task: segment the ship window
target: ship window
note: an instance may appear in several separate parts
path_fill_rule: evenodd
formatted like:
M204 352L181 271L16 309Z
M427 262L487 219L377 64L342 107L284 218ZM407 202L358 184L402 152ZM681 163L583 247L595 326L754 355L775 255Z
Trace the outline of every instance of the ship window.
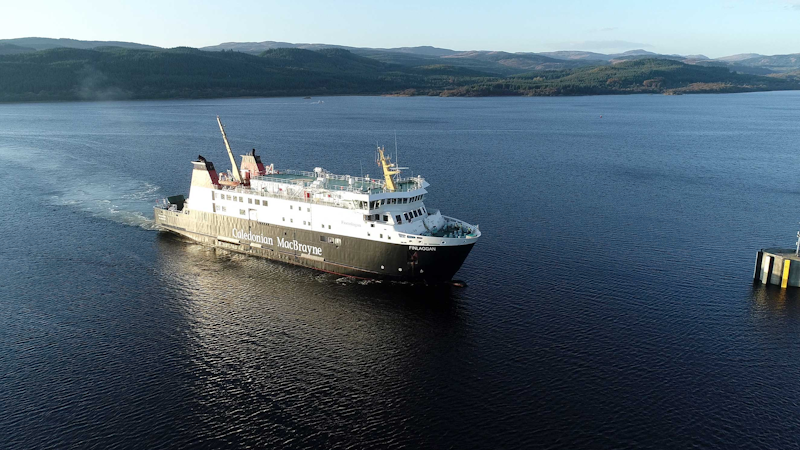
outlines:
M215 200L215 192L212 191L211 193L212 195L212 200Z
M322 235L320 237L320 241L324 243L325 242L327 242L326 236Z
M371 227L375 227L375 224L371 224L370 223Z
M335 240L333 237L329 237L328 236L327 241L329 244L334 244Z
M391 240L391 236L389 235L387 235L387 239Z
M390 221L389 220L389 219L388 215L384 215L383 217L383 221L386 222Z
M422 211L423 210L419 209L417 211L421 217L422 214Z
M406 221L410 221L410 219L408 213L405 213L403 214L406 220Z
M225 206L221 206L220 208L222 212L225 212L226 211L226 207Z
M321 226L324 230L325 226L324 223L323 225L322 223Z
M380 234L380 238L383 238L383 234Z
M396 215L395 217L396 221L398 224L402 223L401 217L400 215Z
M335 240L335 244L336 246L340 246L341 244L341 240L340 238L336 238Z
M293 208L293 205L290 205L290 210L294 209Z
M293 223L293 218L290 218L290 222Z
M328 225L328 229L331 229L331 225Z
M239 198L239 202L243 202L243 197L240 196Z
M245 215L246 213L246 212L244 209L240 209L240 215Z
M267 200L263 200L262 205L264 206L268 206L268 202Z
M255 200L255 205L260 205L260 200L258 199Z
M248 198L248 203L251 204L252 204L252 198Z
M286 222L285 221L285 217L282 217L282 221Z
M412 211L413 216L416 218L418 216L416 211Z
M231 196L229 195L223 195L223 199L224 198L228 200L231 200Z
M310 212L310 207L308 207L307 210L307 212Z

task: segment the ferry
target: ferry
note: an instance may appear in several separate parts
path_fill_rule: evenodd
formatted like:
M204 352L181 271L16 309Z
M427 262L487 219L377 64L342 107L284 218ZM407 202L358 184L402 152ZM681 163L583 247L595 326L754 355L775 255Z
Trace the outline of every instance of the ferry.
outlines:
M201 156L194 162L188 199L180 195L166 198L154 207L154 220L159 229L187 237L205 245L351 277L428 284L448 283L459 269L482 234L478 226L443 214L425 205L428 183L422 176L401 177L402 168L392 162L384 147L377 147L377 162L383 174L382 179L333 174L318 166L311 171L276 170L272 164L266 166L254 150L240 156L240 165L236 163L224 126L218 116L217 121L232 167L230 171L218 173L213 163Z

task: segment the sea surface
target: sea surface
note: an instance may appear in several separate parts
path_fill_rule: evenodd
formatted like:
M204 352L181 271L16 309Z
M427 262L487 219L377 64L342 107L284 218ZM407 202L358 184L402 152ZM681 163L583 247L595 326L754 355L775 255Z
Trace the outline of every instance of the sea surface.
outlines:
M752 284L756 250L775 245L794 247L800 215L800 91L750 94L555 98L431 98L341 97L0 105L0 448L51 448L649 448L772 449L800 447L800 292ZM275 167L376 175L375 143L397 150L400 164L430 181L427 205L480 226L483 236L457 275L467 288L425 289L390 283L367 283L204 247L152 229L152 205L165 196L188 193L192 161L199 153L224 170L230 166L214 116L221 116L237 155L255 147Z

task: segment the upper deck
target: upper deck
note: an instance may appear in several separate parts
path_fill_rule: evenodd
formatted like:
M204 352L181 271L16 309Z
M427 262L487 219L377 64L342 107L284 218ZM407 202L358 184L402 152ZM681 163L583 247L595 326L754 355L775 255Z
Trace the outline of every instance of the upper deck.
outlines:
M343 191L364 194L372 194L408 192L423 188L426 180L422 176L402 178L395 181L396 189L392 191L388 190L384 181L377 179L333 174L325 172L312 172L292 170L285 170L278 173L253 177L250 182L257 181L282 183L300 186L310 189L325 189L333 191Z

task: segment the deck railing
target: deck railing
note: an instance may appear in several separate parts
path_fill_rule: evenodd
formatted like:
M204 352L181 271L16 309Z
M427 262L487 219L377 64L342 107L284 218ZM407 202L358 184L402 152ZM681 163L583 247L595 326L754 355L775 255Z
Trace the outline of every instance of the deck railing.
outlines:
M286 179L267 175L252 177L253 180L291 184L299 185L305 187L310 187L322 174L322 178L348 182L342 186L332 186L326 183L325 189L340 191L377 194L390 192L385 188L385 181L378 179L332 174L327 172L320 174L313 172L294 170L284 170L279 173L284 174L295 175L312 178L312 180L300 180L293 183ZM392 192L408 192L421 188L425 180L420 176L415 177L410 177L400 178L396 180L397 189Z

